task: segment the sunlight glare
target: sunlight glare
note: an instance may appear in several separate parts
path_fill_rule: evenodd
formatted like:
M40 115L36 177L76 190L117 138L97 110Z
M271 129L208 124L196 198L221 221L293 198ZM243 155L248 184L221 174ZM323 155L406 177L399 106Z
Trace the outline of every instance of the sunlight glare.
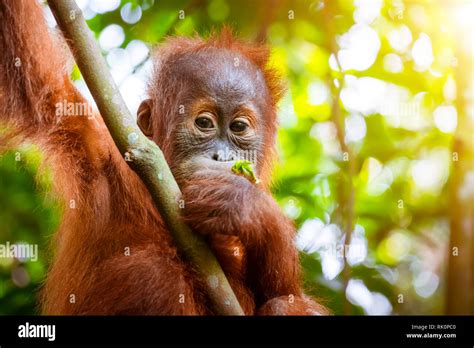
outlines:
M454 133L457 127L457 111L455 107L451 105L447 105L445 106L440 106L436 108L433 114L434 121L436 126L441 132L446 133Z
M103 29L99 36L99 43L102 49L108 51L114 48L119 47L123 43L125 39L125 35L124 31L122 27L116 24L111 24Z
M418 71L426 71L430 67L434 60L434 58L431 41L428 35L424 33L420 33L419 38L415 41L411 52Z
M377 32L369 26L362 24L356 24L351 27L349 31L341 36L338 41L341 48L338 54L338 59L343 70L352 70L363 71L371 67L375 61L381 45Z

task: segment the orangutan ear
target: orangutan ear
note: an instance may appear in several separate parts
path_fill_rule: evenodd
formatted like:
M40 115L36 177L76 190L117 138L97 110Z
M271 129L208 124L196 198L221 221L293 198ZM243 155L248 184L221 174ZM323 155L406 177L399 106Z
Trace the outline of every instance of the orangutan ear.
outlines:
M153 135L153 128L151 115L152 113L152 100L150 99L145 99L140 105L137 111L137 124L145 136L150 137Z

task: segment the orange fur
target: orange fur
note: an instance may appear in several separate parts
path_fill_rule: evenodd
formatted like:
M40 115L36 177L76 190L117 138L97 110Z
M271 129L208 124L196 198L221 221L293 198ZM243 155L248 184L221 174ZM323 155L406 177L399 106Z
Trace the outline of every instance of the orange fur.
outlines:
M13 127L10 137L29 138L40 144L54 170L55 189L65 203L63 220L53 242L54 258L41 295L42 312L46 314L119 314L200 315L214 313L209 306L201 283L192 266L181 258L144 185L122 158L106 129L100 115L90 118L79 115L55 118L55 105L59 102L85 103L85 99L75 89L68 76L63 46L49 31L43 19L41 6L30 0L0 0L0 120ZM197 172L183 182L182 190L186 203L184 218L196 232L209 234L209 240L246 314L310 314L324 309L303 295L300 287L298 257L292 242L295 227L284 216L268 192L268 179L262 189L256 188L243 178L231 174L214 177L212 181L203 172ZM228 30L219 35L215 34L207 41L197 38L174 38L167 41L157 53L155 74L149 92L162 110L169 110L172 93L158 82L167 71L162 65L172 64L174 57L210 47L235 51L264 71L269 94L269 120L265 134L264 177L269 178L270 162L276 131L275 105L282 92L280 81L272 70L266 68L268 50L259 46L250 46L233 38ZM160 145L172 166L173 160L167 141L173 119L156 116L154 121L163 134ZM290 295L296 296L296 302L282 300Z

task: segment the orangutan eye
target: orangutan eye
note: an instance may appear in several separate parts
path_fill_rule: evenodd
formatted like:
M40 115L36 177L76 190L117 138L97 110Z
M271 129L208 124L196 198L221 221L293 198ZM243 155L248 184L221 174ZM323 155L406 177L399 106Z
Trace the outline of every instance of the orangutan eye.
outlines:
M200 129L210 129L214 128L214 124L212 120L209 116L198 116L200 117L196 118L195 123Z
M231 131L238 134L241 133L245 132L248 128L249 126L246 122L238 120L233 122L232 122L230 126Z

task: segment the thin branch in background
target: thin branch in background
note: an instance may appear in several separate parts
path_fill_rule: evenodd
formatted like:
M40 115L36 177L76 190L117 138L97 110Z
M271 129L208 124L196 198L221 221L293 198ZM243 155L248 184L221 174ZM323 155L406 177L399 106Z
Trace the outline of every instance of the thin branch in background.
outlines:
M268 29L273 22L280 8L285 2L281 0L270 0L260 7L262 12L263 21L255 37L254 41L258 43L263 43L267 41Z
M344 84L344 75L343 70L337 55L338 51L338 47L335 40L336 36L333 23L334 18L333 3L330 1L325 1L322 11L326 33L328 50L334 56L340 76L336 79L337 83L331 80L334 78L330 75L329 78L333 91L333 97L331 109L332 113L331 118L336 128L338 142L344 157L347 158L347 180L342 179L338 188L339 194L339 205L338 210L341 221L341 226L344 232L344 251L351 242L355 218L355 191L353 183L353 179L356 174L356 156L352 148L347 145L345 139L345 128L344 124L345 120L340 103L340 94ZM343 277L344 314L349 315L352 311L352 307L347 299L346 292L350 276L350 267L347 262L347 256L344 252L343 262L344 262L342 278Z
M460 194L468 173L474 170L472 159L474 155L474 137L472 133L472 126L467 117L459 117L465 114L468 103L466 93L461 92L468 90L470 74L466 74L464 67L471 67L469 59L462 51L458 43L456 49L457 65L455 72L456 89L458 93L455 103L458 114L458 124L452 142L452 172L449 183L450 204L449 208L450 224L450 240L447 258L448 262L445 312L449 315L465 315L474 313L474 295L472 291L474 284L474 204L473 199L468 197L463 200Z

